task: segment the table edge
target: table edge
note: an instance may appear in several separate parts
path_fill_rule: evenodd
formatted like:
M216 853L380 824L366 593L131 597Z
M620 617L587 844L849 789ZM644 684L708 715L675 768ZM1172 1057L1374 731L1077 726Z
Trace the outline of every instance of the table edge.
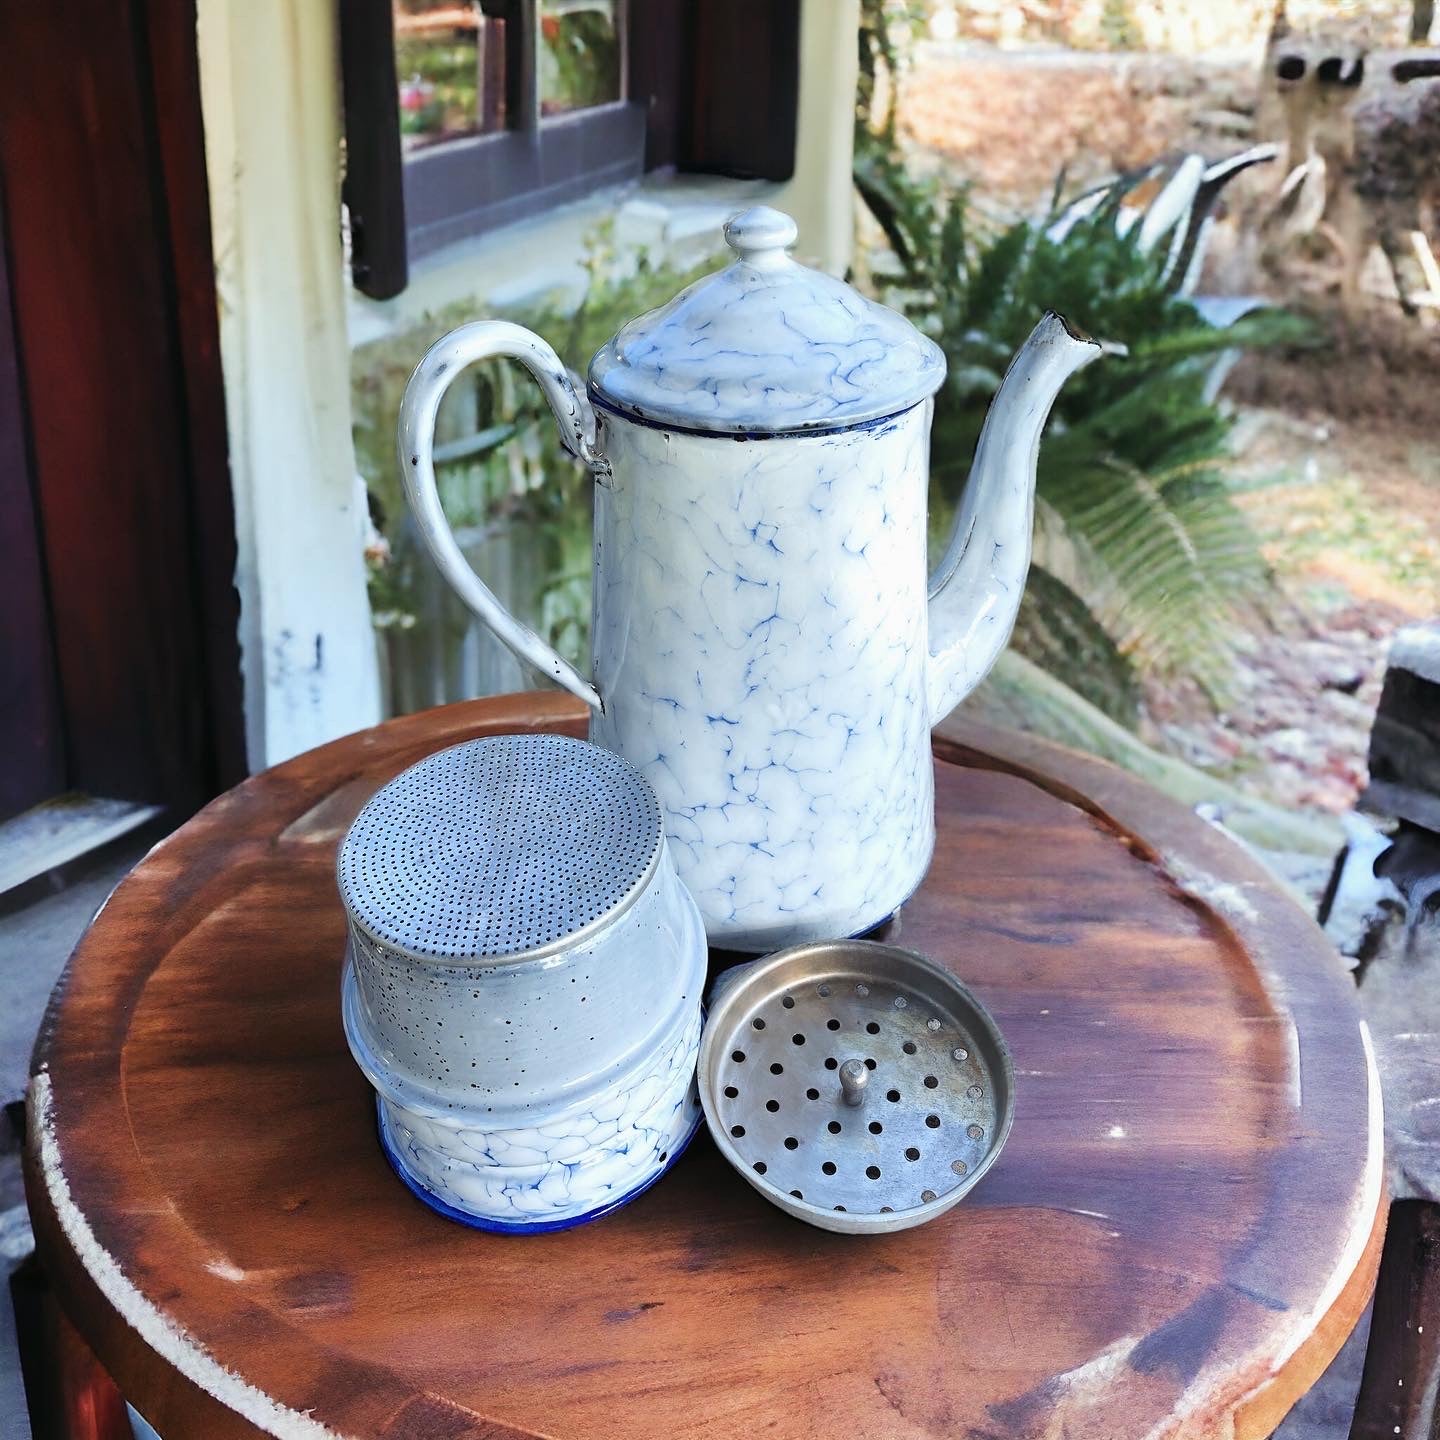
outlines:
M1106 760L1033 736L971 720L956 710L935 727L932 737L937 754L975 763L1000 762L998 767L1072 803L1117 831L1182 892L1220 918L1256 962L1284 970L1297 962L1319 966L1337 1002L1352 1009L1365 1057L1369 1105L1367 1162L1347 1241L1329 1288L1329 1303L1312 1313L1310 1331L1229 1405L1236 1440L1264 1440L1335 1357L1363 1313L1375 1287L1389 1206L1383 1151L1383 1102L1373 1048L1351 977L1322 929L1257 859L1219 829L1146 782ZM1204 857L1205 871L1174 863L1179 849ZM1276 946L1278 923L1295 928L1291 945Z
M1298 929L1298 950L1328 973L1332 1000L1345 993L1362 1029L1352 983L1317 925L1252 856L1182 805L1110 763L1028 735L979 724L955 713L935 728L933 741L939 759L1009 772L1078 807L1109 827L1185 894L1234 931L1250 955L1273 957L1271 930L1278 922ZM275 1401L280 1429L260 1428L217 1399L205 1386L138 1336L67 1234L37 1156L38 1136L25 1149L26 1192L35 1215L36 1246L68 1313L101 1360L125 1385L172 1399L178 1382L189 1409L204 1416L204 1435L217 1437L334 1435L316 1421ZM1247 1374L1242 1391L1216 1399L1231 1417L1237 1440L1262 1440L1320 1374L1348 1336L1374 1289L1387 1210L1382 1161L1375 1146L1379 1090L1371 1056L1371 1162L1326 1305L1308 1317L1306 1334L1261 1372ZM415 741L532 728L581 728L587 713L581 703L561 693L526 692L439 707L331 742L320 751L372 744L380 730ZM46 1069L52 1032L63 1003L69 966L51 998L32 1059L31 1125L36 1124L35 1078ZM280 777L307 754L246 780L239 789ZM1205 871L1174 862L1181 847L1204 860ZM531 1433L491 1421L495 1437ZM435 735L439 715L444 714L443 735Z

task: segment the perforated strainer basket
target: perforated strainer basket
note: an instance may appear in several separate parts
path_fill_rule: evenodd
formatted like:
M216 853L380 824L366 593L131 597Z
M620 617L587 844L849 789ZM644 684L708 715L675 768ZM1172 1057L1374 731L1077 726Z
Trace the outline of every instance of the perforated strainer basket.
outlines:
M546 734L520 734L469 742L432 754L388 782L363 808L341 846L337 870L340 890L353 922L383 946L418 957L474 962L531 958L575 944L634 900L655 871L664 844L658 800L642 776L616 755L572 738Z
M699 1063L700 1096L715 1143L744 1177L781 1209L822 1228L849 1233L895 1232L928 1221L956 1204L987 1171L1007 1139L1013 1111L1014 1073L1006 1043L981 1003L948 971L914 952L871 941L834 941L796 947L724 973L713 988Z
M342 1011L351 1051L377 1091L382 1143L395 1169L420 1197L446 1214L486 1228L529 1231L558 1228L606 1213L654 1181L683 1149L700 1119L693 1079L706 965L705 937L696 905L674 874L655 795L640 773L612 753L568 736L524 734L476 740L429 756L387 783L361 811L340 848L336 874L350 923Z

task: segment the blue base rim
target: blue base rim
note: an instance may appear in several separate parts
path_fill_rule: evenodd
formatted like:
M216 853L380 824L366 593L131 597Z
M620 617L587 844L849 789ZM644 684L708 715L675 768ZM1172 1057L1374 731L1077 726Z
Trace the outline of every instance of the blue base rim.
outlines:
M685 1152L703 1122L703 1111L697 1115L690 1129L673 1149L662 1167L624 1195L588 1212L562 1219L527 1221L502 1221L481 1217L457 1208L435 1194L411 1173L400 1158L390 1139L381 1098L376 1096L377 1129L382 1151L394 1172L418 1200L444 1217L470 1228L490 1233L512 1235L534 1235L561 1232L606 1217L636 1199L665 1176Z

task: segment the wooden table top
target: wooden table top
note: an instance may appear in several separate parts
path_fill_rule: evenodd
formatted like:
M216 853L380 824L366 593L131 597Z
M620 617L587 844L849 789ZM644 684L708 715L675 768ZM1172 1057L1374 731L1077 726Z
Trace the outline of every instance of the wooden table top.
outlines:
M377 785L427 752L486 732L582 726L568 697L531 695L451 706L351 736L248 780L156 848L118 889L78 947L46 1017L32 1078L27 1180L40 1254L68 1312L140 1412L169 1440L257 1435L463 1440L505 1437L967 1437L971 1440L1266 1436L1348 1334L1373 1285L1384 1215L1378 1088L1349 979L1315 926L1255 862L1201 821L1111 767L1038 742L953 721L936 734L939 845L931 875L891 935L950 966L987 1002L1010 1042L1017 1072L1017 1113L1008 1148L970 1198L933 1224L891 1236L853 1238L812 1230L769 1205L700 1138L664 1182L610 1219L551 1237L496 1237L451 1224L412 1199L380 1155L369 1088L348 1055L338 1013L343 921L332 864L343 829Z

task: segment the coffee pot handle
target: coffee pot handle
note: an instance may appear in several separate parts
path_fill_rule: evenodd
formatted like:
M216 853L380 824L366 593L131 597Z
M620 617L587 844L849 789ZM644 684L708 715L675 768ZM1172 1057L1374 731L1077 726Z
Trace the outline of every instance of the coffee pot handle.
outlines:
M445 517L439 497L433 457L436 418L443 395L468 365L490 358L512 358L525 365L540 386L559 427L563 444L604 484L610 476L609 462L597 448L595 413L577 389L555 351L541 337L520 326L505 321L483 321L463 325L436 342L420 362L408 383L399 412L397 448L404 491L422 536L441 573L465 603L510 651L595 709L604 712L598 690L537 633L514 617L468 564Z

